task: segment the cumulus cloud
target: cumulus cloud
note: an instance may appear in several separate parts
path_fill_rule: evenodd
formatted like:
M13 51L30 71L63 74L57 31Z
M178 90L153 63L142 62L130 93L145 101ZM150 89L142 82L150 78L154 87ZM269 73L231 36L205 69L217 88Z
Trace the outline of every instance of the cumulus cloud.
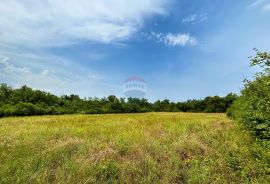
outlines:
M184 18L182 20L183 23L190 23L203 22L207 20L208 19L208 15L205 13L201 13L203 14L191 14Z
M166 6L169 0L108 0L104 1L96 0L31 0L24 1L20 0L10 0L8 1L0 1L0 39L1 43L18 44L40 46L51 46L72 44L79 40L86 40L107 43L120 41L128 38L140 29L143 23L145 18L158 14L162 15L166 14Z
M153 32L149 33L143 33L142 36L149 40L153 40L157 42L158 43L162 43L168 46L194 46L198 44L198 42L196 38L187 33L175 33L177 34L169 33L160 33Z

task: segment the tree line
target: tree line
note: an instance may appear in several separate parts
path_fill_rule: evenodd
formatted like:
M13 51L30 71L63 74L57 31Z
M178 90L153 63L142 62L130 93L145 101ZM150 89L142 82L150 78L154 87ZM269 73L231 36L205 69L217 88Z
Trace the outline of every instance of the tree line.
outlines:
M149 102L147 99L127 98L129 99L119 98L113 95L103 98L81 98L77 95L69 95L57 96L47 92L36 90L26 86L23 86L17 89L14 89L6 84L0 84L0 117L11 116L49 115L70 114L93 114L116 113L132 113L155 112L209 112L220 113L225 112L238 97L237 95L231 93L224 97L215 96L207 97L203 99L199 99L188 100L184 102L172 102L168 100L159 100L153 103Z

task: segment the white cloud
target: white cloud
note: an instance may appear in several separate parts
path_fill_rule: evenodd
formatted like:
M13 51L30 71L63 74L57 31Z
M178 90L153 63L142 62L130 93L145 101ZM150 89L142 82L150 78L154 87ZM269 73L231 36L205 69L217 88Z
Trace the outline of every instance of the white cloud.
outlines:
M85 71L81 70L77 74L75 71L71 73L72 72L66 72L59 69L58 68L52 69L43 68L38 70L33 67L23 66L18 65L11 61L9 57L7 57L0 55L0 83L5 83L12 84L13 87L19 87L25 84L35 89L39 89L51 92L60 95L70 93L75 93L80 94L83 96L89 96L94 94L86 90L93 88L93 86L97 84L103 80L104 76L92 71L87 70Z
M71 44L79 40L86 40L109 43L120 41L127 39L140 29L143 23L145 18L149 17L156 14L166 15L166 6L170 0L107 0L105 1L97 0L29 0L25 1L19 0L10 0L6 1L0 1L0 39L1 43L37 46L51 46Z
M197 39L189 34L183 33L171 34L173 33L160 33L152 32L150 33L143 33L142 36L143 37L149 40L153 40L157 42L158 43L162 43L168 46L194 46L198 44L198 43Z
M13 73L17 73L21 75L22 77L28 75L30 73L31 73L29 69L30 68L24 67L16 67L12 64L9 61L8 63L9 58L7 57L2 56L1 58L0 56L0 67L1 65L0 70L1 68L2 72L7 74L8 75L12 74Z
M197 16L197 14L192 14L182 19L182 22L186 23L187 22L192 22L196 20Z
M192 46L197 45L197 41L196 38L193 37L188 34L172 34L171 33L167 34L164 38L164 43L169 46L183 46L190 45Z
M182 19L182 22L185 23L190 23L203 22L207 20L208 19L208 15L205 13L201 13L203 14L191 14L188 16Z

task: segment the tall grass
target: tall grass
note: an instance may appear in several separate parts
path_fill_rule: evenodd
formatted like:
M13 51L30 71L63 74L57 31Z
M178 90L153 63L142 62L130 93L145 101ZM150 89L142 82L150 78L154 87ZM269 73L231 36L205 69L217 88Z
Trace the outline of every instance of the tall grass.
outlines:
M147 113L142 114L94 115L71 115L13 118L0 119L0 183L124 183L268 183L270 179L269 174L270 153L268 149L259 145L237 124L228 119L224 114L180 113Z

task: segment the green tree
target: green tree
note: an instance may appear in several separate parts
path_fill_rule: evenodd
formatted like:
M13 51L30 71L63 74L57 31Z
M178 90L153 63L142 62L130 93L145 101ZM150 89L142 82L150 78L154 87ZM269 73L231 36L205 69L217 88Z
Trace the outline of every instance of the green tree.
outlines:
M3 103L8 103L10 102L10 98L12 94L13 91L11 87L10 87L6 84L1 84L0 87L0 102Z

